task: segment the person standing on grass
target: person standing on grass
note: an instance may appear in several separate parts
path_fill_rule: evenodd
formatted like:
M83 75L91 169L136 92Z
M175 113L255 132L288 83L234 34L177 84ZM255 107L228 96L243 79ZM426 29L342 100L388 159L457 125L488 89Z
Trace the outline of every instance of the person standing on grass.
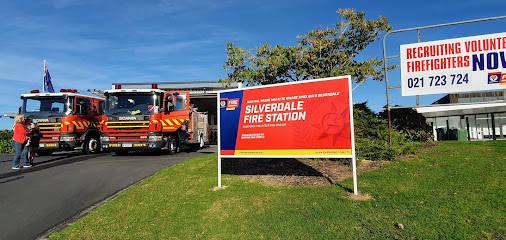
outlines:
M31 167L27 157L28 153L28 147L26 143L30 134L30 133L25 125L25 120L23 114L18 114L15 118L14 132L13 137L13 145L15 153L14 156L12 169L20 169L20 156L23 160L24 167Z

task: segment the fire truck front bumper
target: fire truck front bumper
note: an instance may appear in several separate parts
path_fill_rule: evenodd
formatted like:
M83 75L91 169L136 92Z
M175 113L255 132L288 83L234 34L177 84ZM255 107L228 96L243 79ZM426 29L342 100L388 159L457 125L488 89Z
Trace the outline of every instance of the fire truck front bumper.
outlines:
M164 143L160 142L103 142L101 147L105 150L115 151L118 150L158 150L162 148Z
M102 134L101 138L102 146L103 150L113 151L117 151L122 150L122 151L135 150L159 150L163 148L164 144L161 134L151 133L140 141L122 141L119 139L112 141L108 134Z
M60 149L65 150L71 150L81 145L81 143L77 138L76 140L76 135L74 134L62 134L60 137ZM79 145L78 142L78 140L79 141Z
M50 151L69 150L73 150L76 146L76 142L74 141L66 141L64 142L47 142L39 143L39 150L43 150L42 151L46 150Z
M43 150L53 151L58 150L60 147L60 143L58 142L43 142L39 143L39 150L45 151Z

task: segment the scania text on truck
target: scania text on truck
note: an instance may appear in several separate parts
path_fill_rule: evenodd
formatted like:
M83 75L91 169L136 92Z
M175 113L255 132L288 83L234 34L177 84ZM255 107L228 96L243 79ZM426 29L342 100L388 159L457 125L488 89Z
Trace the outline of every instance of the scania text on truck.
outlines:
M19 113L24 114L25 118L32 118L34 122L39 125L42 135L37 153L40 155L49 155L55 151L72 150L80 147L85 154L100 152L100 141L99 122L101 118L101 113L106 99L90 96L77 93L77 89L61 89L59 93L40 93L39 90L33 90L28 94L22 94L21 97L23 103Z
M209 138L209 132L208 117L206 113L200 113L190 105L190 95L188 91L168 91L157 89L157 84L152 84L152 89L121 89L121 85L115 85L114 89L105 91L106 100L104 113L101 123L101 140L103 149L113 151L118 155L126 154L129 150L152 150L156 151L167 150L169 154L175 154L181 146L186 145L192 150L196 150L204 146Z

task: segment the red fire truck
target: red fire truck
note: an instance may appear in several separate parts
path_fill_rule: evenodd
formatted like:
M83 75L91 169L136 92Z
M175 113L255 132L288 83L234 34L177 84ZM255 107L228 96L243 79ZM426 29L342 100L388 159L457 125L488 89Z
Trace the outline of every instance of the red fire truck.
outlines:
M190 105L190 95L188 91L166 91L157 88L157 84L151 84L152 89L122 89L118 83L113 89L105 91L106 100L104 113L101 123L101 140L103 149L113 151L118 155L126 154L129 150L167 150L170 155L177 152L181 146L188 146L190 150L196 150L204 146L209 140L209 134L208 115L198 111Z
M39 125L42 135L38 151L39 155L49 155L55 151L68 150L72 150L78 148L82 148L82 152L86 154L100 152L100 140L99 123L105 100L106 99L89 96L77 93L77 89L61 89L60 93L40 93L39 90L33 90L28 94L22 94L21 98L23 102L20 113L24 114L25 118L32 118L34 122Z

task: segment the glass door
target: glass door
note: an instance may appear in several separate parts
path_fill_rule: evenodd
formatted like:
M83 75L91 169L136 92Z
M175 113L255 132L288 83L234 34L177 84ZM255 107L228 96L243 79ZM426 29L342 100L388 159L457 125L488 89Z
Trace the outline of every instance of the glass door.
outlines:
M495 113L494 116L496 132L496 138L499 139L506 139L506 113Z

